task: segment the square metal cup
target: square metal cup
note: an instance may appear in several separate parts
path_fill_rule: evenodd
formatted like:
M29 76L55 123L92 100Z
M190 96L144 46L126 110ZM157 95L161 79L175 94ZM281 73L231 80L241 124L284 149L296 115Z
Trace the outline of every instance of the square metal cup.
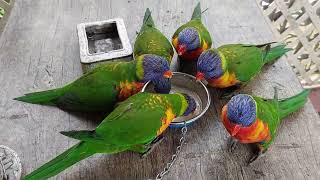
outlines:
M103 64L104 63L111 60L114 61L120 58L126 60L132 60L132 49L127 33L123 19L118 18L111 19L102 21L83 23L77 25L78 37L79 38L80 56L81 63L83 64L83 70L86 71L89 69L91 69L104 60Z

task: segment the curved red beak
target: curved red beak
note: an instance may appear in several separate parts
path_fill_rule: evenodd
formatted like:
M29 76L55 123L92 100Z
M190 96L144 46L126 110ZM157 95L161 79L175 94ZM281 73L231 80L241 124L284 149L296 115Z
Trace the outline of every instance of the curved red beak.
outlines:
M186 52L187 48L186 50L186 45L178 45L177 50L177 52L180 57L182 55Z
M172 74L173 75L172 71L168 70L169 71L164 72L163 77L166 78L172 78Z
M196 77L196 81L200 81L206 79L204 77L204 73L200 72L197 72Z
M241 126L239 125L234 125L236 126L232 127L230 134L231 132L231 136L234 136L238 133L241 128Z

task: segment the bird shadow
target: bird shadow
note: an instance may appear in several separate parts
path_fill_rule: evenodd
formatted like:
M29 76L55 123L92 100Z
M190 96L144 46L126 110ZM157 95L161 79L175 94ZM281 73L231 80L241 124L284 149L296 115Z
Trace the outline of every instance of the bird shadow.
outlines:
M76 118L81 121L89 121L96 125L98 125L108 116L109 112L82 112L68 111L62 110L65 112Z

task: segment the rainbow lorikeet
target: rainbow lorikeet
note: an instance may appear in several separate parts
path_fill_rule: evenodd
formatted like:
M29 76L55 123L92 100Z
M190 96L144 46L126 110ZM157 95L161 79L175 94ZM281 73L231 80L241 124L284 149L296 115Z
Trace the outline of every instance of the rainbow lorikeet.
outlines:
M139 56L135 61L125 62L114 62L102 64L90 71L71 83L59 88L46 91L31 93L21 97L15 98L15 100L36 104L50 105L57 106L62 109L74 111L97 112L108 112L112 111L116 103L123 100L140 91L146 81L151 81L155 84L156 92L165 93L170 91L169 87L171 87L162 82L170 83L166 78L170 78L172 73L169 69L169 65L166 59L160 56L147 54Z
M268 44L256 45L232 44L224 45L216 49L210 49L205 51L199 56L197 64L197 80L201 80L206 79L206 80L210 86L220 88L225 88L233 86L241 86L246 84L256 75L261 71L261 69L265 64L273 61L285 54L287 52L291 50L290 48L285 48L285 45L279 45L272 48L270 47L272 43L266 43Z
M200 6L200 1L195 8L193 12L191 20L185 24L179 27L173 35L172 38L172 43L179 56L184 60L197 60L197 59L201 53L211 47L212 43L211 37L208 31L204 25L202 23L201 18L201 14L202 14Z
M101 123L94 131L77 131L61 132L62 134L75 139L80 140L80 142L58 156L23 178L25 180L33 180L46 179L57 174L76 163L97 153L105 153L110 154L122 152L128 150L140 153L146 153L150 148L150 143L164 132L174 118L180 116L186 116L195 111L196 104L193 98L185 94L163 94L139 93L132 96L125 101L121 102Z
M134 57L137 58L142 55L148 54L152 54L160 56L164 58L168 61L170 65L174 52L172 47L169 41L156 27L152 18L149 8L147 8L144 17L142 26L134 44Z
M279 126L283 118L296 111L300 108L306 103L309 94L309 90L305 90L298 94L289 98L281 100L278 100L276 91L274 99L265 99L260 97L252 96L245 94L240 94L232 97L230 101L223 107L221 115L222 121L226 129L230 135L241 143L255 143L258 147L258 151L250 158L249 163L251 163L267 150L272 143L276 134L278 126ZM236 141L233 141L232 145L230 146L232 151L234 149Z

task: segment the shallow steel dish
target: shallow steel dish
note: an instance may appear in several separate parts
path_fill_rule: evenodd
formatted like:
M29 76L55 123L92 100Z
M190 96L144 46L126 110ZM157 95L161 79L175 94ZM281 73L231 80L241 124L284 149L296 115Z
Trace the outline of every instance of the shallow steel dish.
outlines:
M196 101L197 105L196 109L194 113L188 116L181 117L175 118L171 124L170 123L170 127L183 127L185 121L188 126L194 122L204 115L204 114L208 109L210 105L211 99L209 92L207 88L202 82L198 82L196 81L194 76L187 74L179 72L174 72L171 80L172 86L170 93L185 93L193 97ZM142 90L142 92L154 92L154 89L153 84L148 82L149 83L146 83Z

